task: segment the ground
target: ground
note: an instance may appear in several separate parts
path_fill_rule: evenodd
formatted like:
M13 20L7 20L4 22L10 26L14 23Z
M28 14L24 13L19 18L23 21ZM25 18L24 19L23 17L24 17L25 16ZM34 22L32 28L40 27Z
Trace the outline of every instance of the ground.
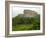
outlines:
M19 31L30 30L37 30L38 29L39 31L39 26L35 25L31 24L21 24L19 25L13 26L13 29L11 30L15 31ZM33 27L35 26L35 28ZM37 27L37 28L36 29L36 27Z

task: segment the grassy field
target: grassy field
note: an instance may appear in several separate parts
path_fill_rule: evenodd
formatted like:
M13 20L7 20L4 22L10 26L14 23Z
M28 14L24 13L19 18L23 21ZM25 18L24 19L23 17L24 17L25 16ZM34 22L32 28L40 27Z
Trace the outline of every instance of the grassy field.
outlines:
M19 24L21 25L16 25L12 27L13 29L11 30L15 31L19 31L30 30L39 30L40 28L39 29L40 26L39 25L27 24Z

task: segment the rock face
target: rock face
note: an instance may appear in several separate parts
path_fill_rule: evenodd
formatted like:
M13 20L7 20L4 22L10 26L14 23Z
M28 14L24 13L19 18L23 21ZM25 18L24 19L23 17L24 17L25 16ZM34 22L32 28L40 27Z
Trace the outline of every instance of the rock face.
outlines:
M24 16L27 17L33 17L37 15L37 12L30 10L24 10Z
M38 15L37 12L30 10L24 10L24 14L20 14L17 16L24 17L33 17L37 15Z

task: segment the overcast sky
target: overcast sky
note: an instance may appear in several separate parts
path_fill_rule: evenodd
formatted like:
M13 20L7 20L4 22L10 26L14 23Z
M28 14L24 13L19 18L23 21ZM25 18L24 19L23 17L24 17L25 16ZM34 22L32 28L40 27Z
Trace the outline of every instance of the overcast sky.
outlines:
M27 10L31 10L36 11L39 15L41 13L42 9L40 6L32 5L18 5L14 4L16 5L11 5L12 7L12 17L17 16L19 14L23 14L25 12L22 12L26 9Z

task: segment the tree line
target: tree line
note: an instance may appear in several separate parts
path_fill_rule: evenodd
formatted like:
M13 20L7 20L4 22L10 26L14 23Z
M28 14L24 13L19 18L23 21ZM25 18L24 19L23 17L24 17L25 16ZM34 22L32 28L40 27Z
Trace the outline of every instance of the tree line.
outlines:
M12 18L12 24L13 26L17 24L35 24L39 25L40 23L40 15L36 15L38 16L30 17L23 17L17 16Z

